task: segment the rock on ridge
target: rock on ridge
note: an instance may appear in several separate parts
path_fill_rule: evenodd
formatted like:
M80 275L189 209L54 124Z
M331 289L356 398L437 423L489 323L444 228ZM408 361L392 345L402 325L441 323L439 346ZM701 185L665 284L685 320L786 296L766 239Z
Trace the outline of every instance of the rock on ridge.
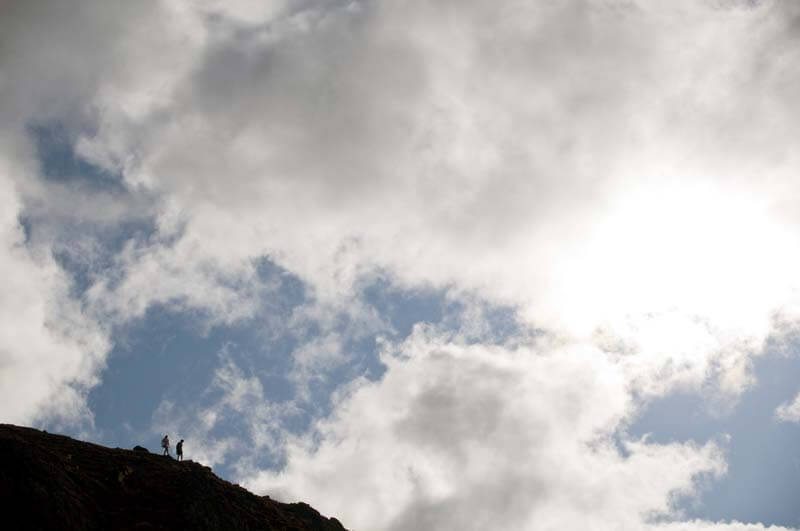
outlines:
M197 529L232 530L346 531L336 518L326 518L305 503L280 503L265 496L259 497L214 475L209 468L188 460L181 462L156 454L117 448L113 449L29 428L0 424L0 499L4 500L4 529L127 530L180 530Z

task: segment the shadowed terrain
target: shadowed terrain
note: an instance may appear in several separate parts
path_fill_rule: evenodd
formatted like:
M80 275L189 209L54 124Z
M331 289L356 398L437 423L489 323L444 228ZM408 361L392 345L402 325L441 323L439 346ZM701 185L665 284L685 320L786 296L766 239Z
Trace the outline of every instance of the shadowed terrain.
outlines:
M346 531L336 518L325 518L305 503L280 503L269 498L256 496L243 488L218 478L208 467L188 460L181 462L143 450L113 449L29 428L0 424L0 497L3 501L6 529L67 529L74 530L107 529L134 530L179 529Z

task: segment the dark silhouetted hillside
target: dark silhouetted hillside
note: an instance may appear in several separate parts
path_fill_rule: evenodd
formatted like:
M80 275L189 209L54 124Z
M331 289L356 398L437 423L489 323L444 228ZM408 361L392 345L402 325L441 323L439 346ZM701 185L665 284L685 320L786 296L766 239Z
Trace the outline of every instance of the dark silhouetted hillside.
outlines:
M4 510L2 528L7 529L132 530L190 530L194 529L249 530L345 531L335 518L326 518L304 503L286 504L255 495L214 475L209 468L188 460L181 462L153 453L121 449L113 449L29 428L0 424L0 496Z

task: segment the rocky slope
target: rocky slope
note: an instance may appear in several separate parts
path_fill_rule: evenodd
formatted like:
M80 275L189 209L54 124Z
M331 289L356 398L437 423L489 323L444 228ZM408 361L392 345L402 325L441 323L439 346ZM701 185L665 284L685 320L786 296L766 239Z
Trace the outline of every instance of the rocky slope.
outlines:
M325 518L305 503L286 504L255 495L214 475L209 468L188 460L181 462L149 452L109 448L29 428L0 424L0 500L3 500L5 529L136 530L178 530L201 529L240 530L346 531L335 518Z

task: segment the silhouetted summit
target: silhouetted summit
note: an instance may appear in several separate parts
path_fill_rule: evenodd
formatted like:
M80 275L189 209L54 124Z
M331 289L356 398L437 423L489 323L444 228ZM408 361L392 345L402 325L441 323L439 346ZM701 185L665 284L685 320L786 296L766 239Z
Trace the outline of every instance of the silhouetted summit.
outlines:
M3 529L137 530L176 529L334 531L346 531L335 518L325 518L305 503L286 504L255 495L214 475L209 468L189 460L181 462L154 453L121 449L113 449L29 428L0 424L0 497L4 505Z

